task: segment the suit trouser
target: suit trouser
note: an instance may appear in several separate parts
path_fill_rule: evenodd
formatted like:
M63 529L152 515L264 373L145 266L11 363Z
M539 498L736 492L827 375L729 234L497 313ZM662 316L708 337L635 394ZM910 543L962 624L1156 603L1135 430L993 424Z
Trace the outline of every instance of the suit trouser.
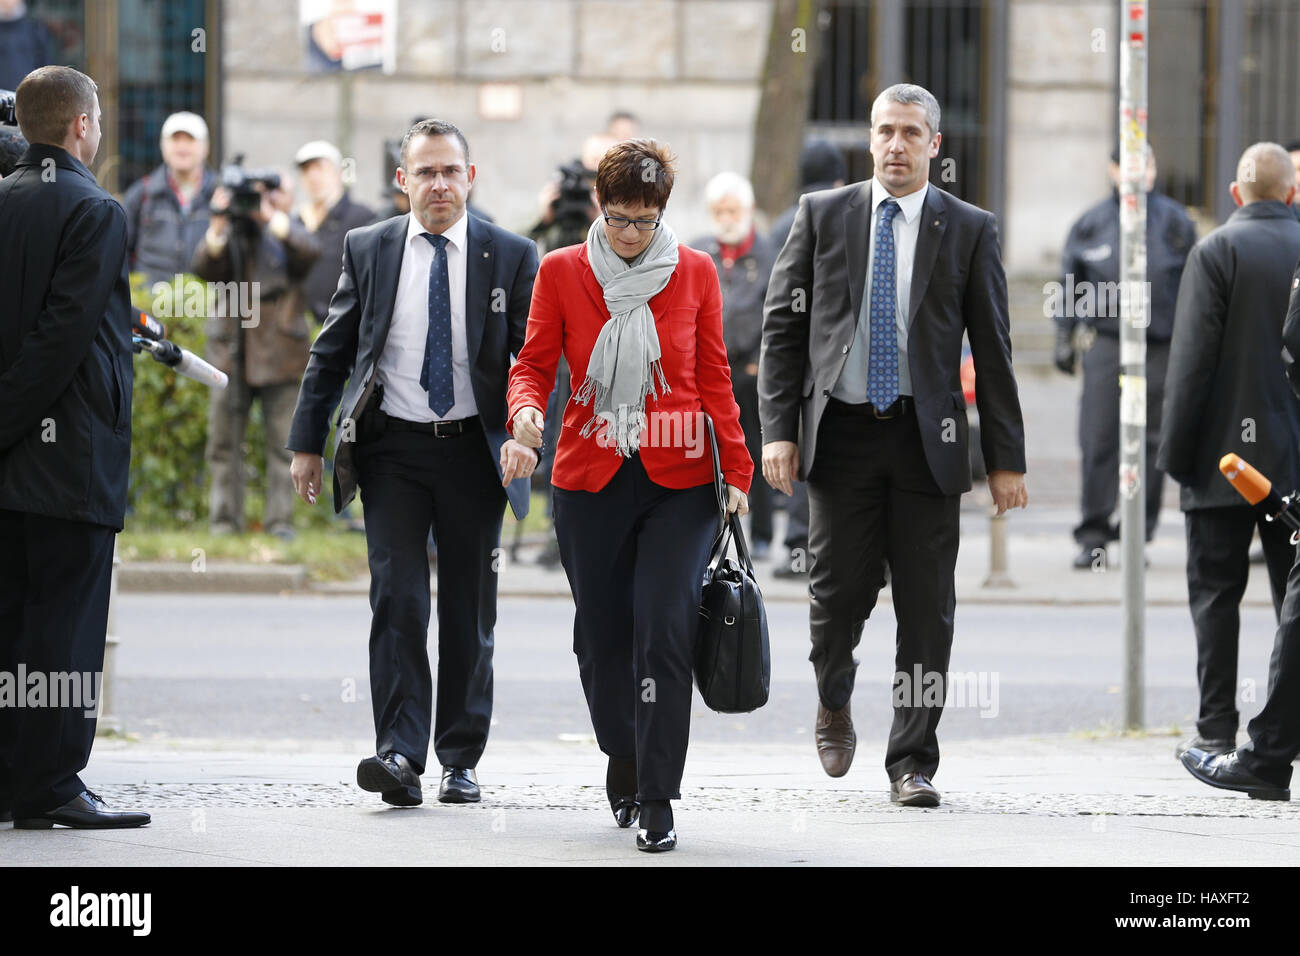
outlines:
M1269 668L1268 693L1263 709L1248 725L1250 740L1237 751L1241 763L1250 772L1281 787L1289 786L1292 773L1292 763L1300 753L1300 560L1290 568Z
M1254 530L1258 528L1266 560L1275 613L1280 613L1296 551L1289 541L1291 531L1280 522L1269 522L1256 508L1244 505L1199 509L1185 512L1189 602L1197 644L1197 672L1200 697L1197 733L1207 739L1233 739L1240 720L1236 701L1239 635L1239 605L1245 591L1250 569L1249 550Z
M750 513L750 536L754 542L771 542L773 537L773 491L762 476L762 442L758 403L757 377L732 368L733 390L739 409L739 421L745 436L746 446L755 467L754 476L748 498Z
M716 496L712 484L678 490L660 486L649 478L638 454L625 459L615 476L597 493L554 488L555 522L562 562L575 600L574 651L598 744L605 755L636 760L638 800L678 800L688 744L692 697L693 658L703 575L719 526Z
M1079 415L1079 437L1081 453L1081 522L1074 530L1075 541L1087 548L1103 547L1119 535L1111 519L1117 505L1119 458L1120 350L1118 338L1098 333L1082 360L1083 386ZM1146 464L1145 472L1146 541L1153 539L1158 522L1165 475L1156 466L1159 445L1163 397L1170 347L1168 342L1147 342L1147 389Z
M269 530L278 526L292 525L294 491L290 474L293 452L285 448L298 392L297 382L253 387L231 381L232 392L216 391L212 393L209 409L209 428L206 457L211 475L209 521L210 525L228 525L241 530L244 526L244 462L242 448L252 400L256 398L261 403L265 441L265 528Z
M441 765L474 768L485 749L490 724L493 692L493 654L498 582L494 564L507 500L481 431L477 427L459 436L440 438L425 433L387 430L375 438L361 440L355 451L364 514L371 582L370 678L378 754L391 750L405 755L422 774L427 761L434 690L427 648L430 615L430 574L427 546L431 528L438 543L438 649L437 710L433 725L434 751Z
M897 626L895 691L903 680L912 682L919 666L923 678L942 690L938 706L924 703L919 687L911 694L894 694L894 717L885 762L891 781L911 771L933 776L939 761L937 729L946 692L955 605L954 571L958 547L960 495L943 495L933 478L924 454L914 410L882 422L861 406L850 406L831 399L820 423L816 459L808 479L812 660L821 704L834 711L850 702L857 663L852 655L885 581L884 570L888 561Z
M0 807L12 807L15 817L36 815L67 803L86 789L78 774L87 765L93 744L102 678L115 531L110 527L0 509L0 671L16 682L21 664L27 676L42 673L49 691L62 684L57 702L51 692L41 706L0 707ZM15 688L28 705L39 702L26 695L31 682ZM64 682L78 677L76 693Z

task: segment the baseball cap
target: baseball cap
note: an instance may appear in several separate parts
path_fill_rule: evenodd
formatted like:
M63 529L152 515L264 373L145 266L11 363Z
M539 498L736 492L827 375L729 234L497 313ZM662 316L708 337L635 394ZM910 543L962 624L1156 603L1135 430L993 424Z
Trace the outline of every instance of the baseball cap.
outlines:
M306 143L298 151L295 156L295 163L300 167L316 159L329 159L337 168L342 166L342 157L340 151L328 141L318 140Z
M169 115L162 126L160 139L165 140L177 133L182 132L187 133L197 140L208 140L209 134L207 124L201 116L192 112L182 111Z

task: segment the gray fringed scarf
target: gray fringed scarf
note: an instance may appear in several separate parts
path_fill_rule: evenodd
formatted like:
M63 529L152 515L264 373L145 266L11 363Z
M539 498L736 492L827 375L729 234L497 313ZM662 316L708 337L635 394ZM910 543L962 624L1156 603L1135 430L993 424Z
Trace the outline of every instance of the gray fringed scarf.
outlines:
M586 438L604 422L619 456L630 456L638 451L641 431L646 425L645 402L648 395L657 398L671 391L662 371L660 345L649 300L666 286L678 263L678 242L672 230L663 222L633 266L628 264L610 246L601 217L590 228L586 242L590 265L603 293L610 317L599 333L590 358L585 380L573 397L580 404L592 403L593 415L580 432Z

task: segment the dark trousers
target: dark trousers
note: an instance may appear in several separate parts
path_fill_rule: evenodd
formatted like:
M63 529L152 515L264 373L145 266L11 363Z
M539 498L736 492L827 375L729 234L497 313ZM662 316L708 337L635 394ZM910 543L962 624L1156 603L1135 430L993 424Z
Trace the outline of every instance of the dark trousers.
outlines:
M864 406L847 405L831 399L819 425L817 458L808 480L812 660L822 705L836 711L850 702L857 663L852 655L885 581L885 565L888 561L897 626L895 671L913 683L917 668L946 693L955 604L954 570L958 547L960 495L942 495L925 459L915 414L911 410L891 420L877 421ZM933 776L939 762L937 730L943 706L919 704L920 689L894 700L894 716L885 763L891 781L911 771Z
M1119 536L1117 526L1111 521L1118 499L1120 371L1119 339L1100 333L1082 359L1083 387L1079 416L1079 438L1081 453L1081 522L1074 530L1075 540L1085 548L1102 547ZM1169 354L1169 342L1147 342L1147 405L1145 489L1146 513L1146 541L1152 540L1157 527L1165 475L1156 466L1160 434L1163 397Z
M1300 753L1300 561L1291 566L1270 662L1267 699L1262 710L1248 725L1249 742L1238 749L1238 756L1243 766L1256 775L1281 787L1289 787L1292 771L1292 763Z
M437 709L433 730L435 754L441 765L474 768L486 747L492 708L493 678L492 663L497 594L496 560L506 499L481 431L476 429L458 436L438 438L430 434L388 430L372 440L362 440L355 452L363 506L371 581L370 677L378 753L397 750L423 774L428 754L433 688L427 645L430 616L430 573L427 548L431 528L438 543L438 654Z
M748 497L750 523L750 537L753 542L771 542L773 537L773 491L764 478L762 472L762 443L758 404L757 377L733 368L733 390L740 411L739 420L745 436L747 449L755 466L753 479Z
M20 664L28 675L43 673L51 689L56 675L93 675L93 705L97 705L103 667L115 531L109 527L20 512L0 510L0 659L0 671L16 682ZM97 721L83 696L76 706L0 707L0 807L11 807L16 817L36 815L67 803L86 789L78 774L89 762ZM24 695L28 687L17 686L17 692Z
M1236 699L1239 634L1239 607L1249 576L1249 550L1254 530L1258 528L1266 560L1275 612L1280 612L1296 550L1289 542L1291 531L1280 522L1268 522L1260 512L1248 505L1190 510L1185 513L1189 602L1197 644L1197 670L1200 699L1197 733L1206 739L1232 739L1240 725Z
M636 760L639 801L678 799L688 743L692 698L692 668L703 574L720 523L712 484L676 491L651 481L637 455L626 459L610 482L599 493L554 489L555 523L563 563L575 601L574 650L597 741L605 755Z
M260 402L262 412L266 460L264 529L269 531L281 527L292 527L294 493L289 471L294 452L285 449L298 392L298 383L288 383L256 387L233 382L230 391L213 392L209 408L209 431L205 454L211 475L209 525L240 531L244 529L245 465L243 455L244 438L253 398Z

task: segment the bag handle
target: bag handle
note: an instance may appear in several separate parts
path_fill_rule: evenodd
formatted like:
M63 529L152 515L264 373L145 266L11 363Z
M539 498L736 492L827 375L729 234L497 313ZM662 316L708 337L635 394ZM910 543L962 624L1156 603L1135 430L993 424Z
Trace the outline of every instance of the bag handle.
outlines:
M707 432L709 437L713 467L713 481L719 516L719 529L715 544L721 538L727 523L727 507L728 499L725 481L723 477L720 460L720 454L713 421L709 413L701 412L704 417Z

